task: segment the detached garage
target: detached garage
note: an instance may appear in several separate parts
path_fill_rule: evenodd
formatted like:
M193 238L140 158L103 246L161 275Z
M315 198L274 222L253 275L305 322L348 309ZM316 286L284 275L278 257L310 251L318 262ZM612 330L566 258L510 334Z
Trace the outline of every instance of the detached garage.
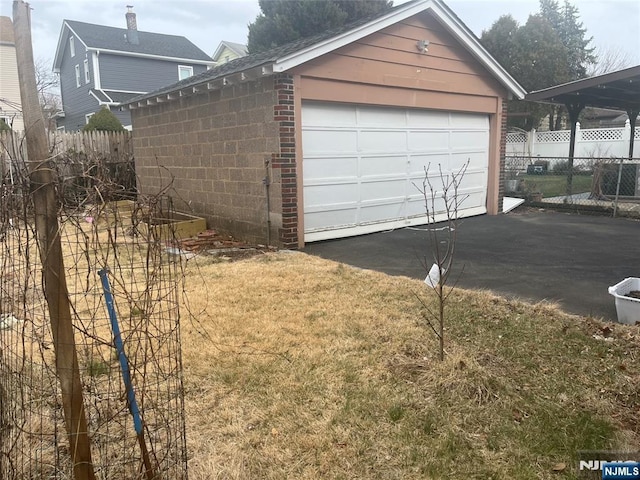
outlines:
M461 21L441 1L417 0L395 8L377 18L326 35L305 39L264 53L246 56L135 100L131 103L136 164L142 192L152 193L169 186L176 205L207 218L210 225L246 240L292 248L303 247L304 243L425 223L424 200L415 185L421 185L426 167L437 185L439 165L446 174L470 162L459 192L466 197L459 215L496 214L501 211L506 102L510 97L523 98L525 92L483 48Z

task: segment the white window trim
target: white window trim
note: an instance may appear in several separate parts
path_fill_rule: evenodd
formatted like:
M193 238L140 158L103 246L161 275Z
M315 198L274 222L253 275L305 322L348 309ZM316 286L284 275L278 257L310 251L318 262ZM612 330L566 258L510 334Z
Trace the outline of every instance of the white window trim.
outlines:
M85 59L84 62L84 66L85 82L86 84L90 83L90 78L89 63L88 59Z
M88 124L90 119L95 113L96 112L91 112L93 113L86 114L85 117L85 124Z
M193 66L182 65L178 65L178 78L179 80L183 80L192 76L193 76ZM181 73L182 69L185 69L189 71L190 73L188 76L183 78L181 77Z
M99 64L99 57L97 52L93 52L92 55L93 71L94 83L94 87L97 89L101 89L100 71Z
M75 68L76 86L79 87L81 86L81 82L80 67L77 63L75 66Z
M74 57L75 55L75 44L74 37L72 36L70 36L69 41L70 49L70 53L71 57Z
M63 133L67 131L66 130L65 126L60 126L56 128L56 131Z

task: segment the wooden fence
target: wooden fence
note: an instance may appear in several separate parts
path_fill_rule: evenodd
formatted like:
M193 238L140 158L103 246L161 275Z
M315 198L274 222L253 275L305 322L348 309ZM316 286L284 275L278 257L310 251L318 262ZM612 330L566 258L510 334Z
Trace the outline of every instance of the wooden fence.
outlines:
M59 189L66 201L79 202L86 196L88 191L98 185L104 190L103 195L105 199L131 198L136 193L136 182L131 132L95 132L54 133L49 135L49 158L53 160L60 184ZM23 132L0 132L0 177L3 184L16 184L26 180L28 156L26 149L26 143Z
M94 156L110 163L132 162L133 154L133 147L131 137L131 132L108 132L94 131L92 132L54 132L49 135L49 151L52 157L58 157L83 153L89 156ZM15 161L28 161L24 133L8 131L9 132L0 132L0 160L5 170L12 158Z

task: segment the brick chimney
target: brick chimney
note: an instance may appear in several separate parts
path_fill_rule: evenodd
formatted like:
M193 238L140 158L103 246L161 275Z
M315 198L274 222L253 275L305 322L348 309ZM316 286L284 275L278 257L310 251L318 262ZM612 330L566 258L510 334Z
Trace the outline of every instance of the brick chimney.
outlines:
M136 15L133 11L133 5L127 5L127 11L126 16L127 32L126 36L127 42L133 45L138 45L139 43Z

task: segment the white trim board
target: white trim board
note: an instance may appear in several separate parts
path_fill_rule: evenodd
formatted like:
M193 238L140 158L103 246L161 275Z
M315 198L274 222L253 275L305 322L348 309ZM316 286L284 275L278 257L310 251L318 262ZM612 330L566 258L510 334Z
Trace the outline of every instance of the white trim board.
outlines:
M507 213L511 211L524 203L525 200L520 198L508 197L503 197L503 208L502 213Z

